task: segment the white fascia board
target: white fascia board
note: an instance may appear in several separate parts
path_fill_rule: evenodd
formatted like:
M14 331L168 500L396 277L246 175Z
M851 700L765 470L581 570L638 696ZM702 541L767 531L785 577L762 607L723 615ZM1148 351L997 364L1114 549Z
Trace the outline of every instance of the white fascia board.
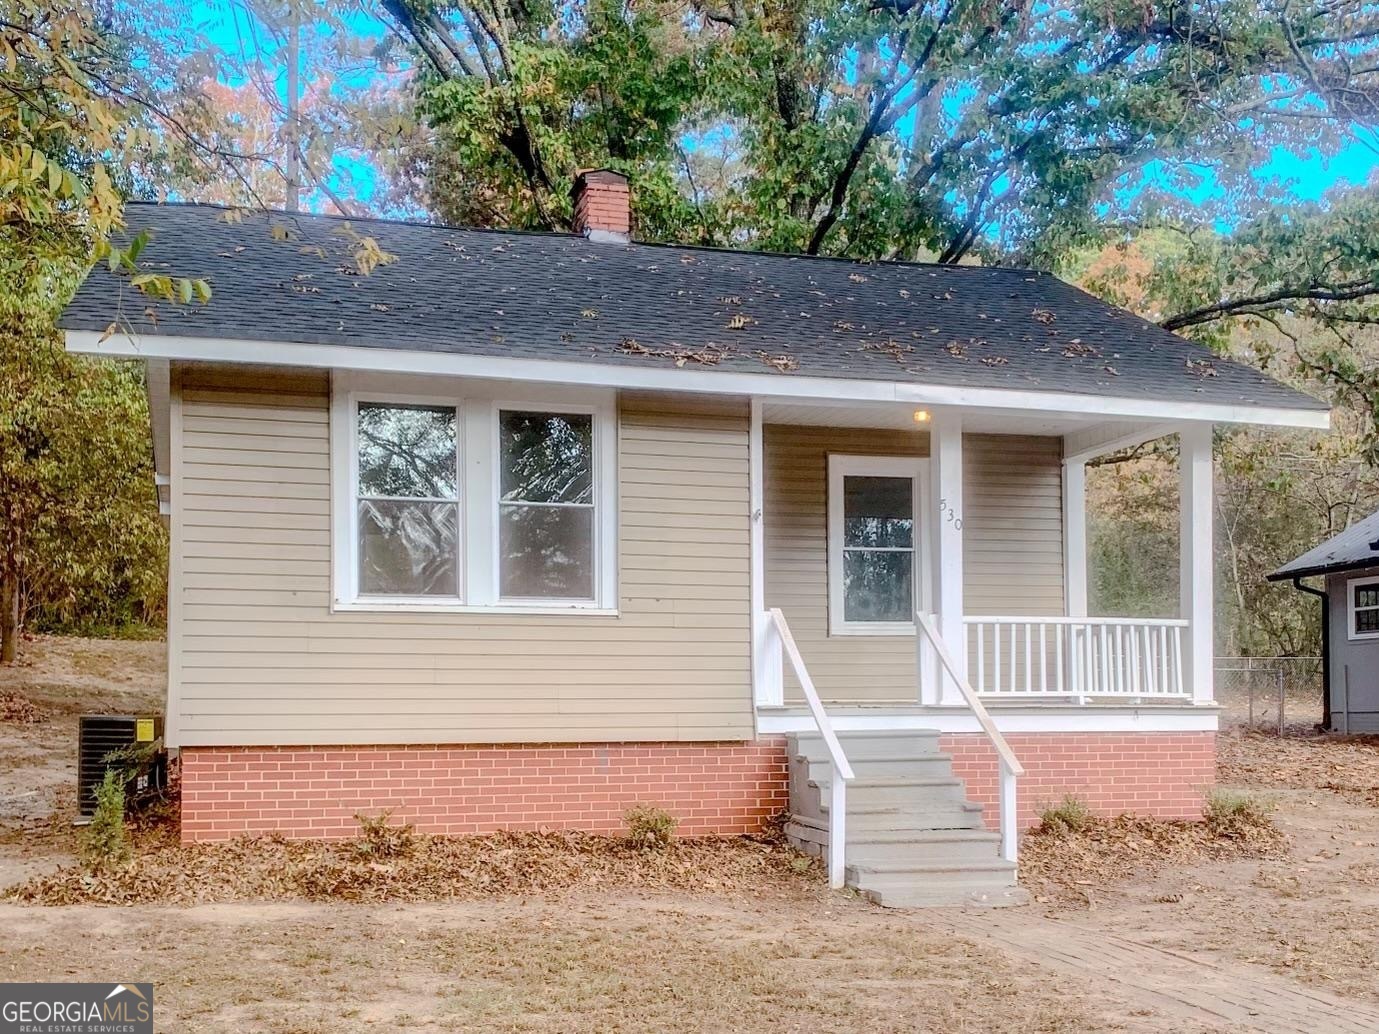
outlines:
M1170 733L1219 731L1219 714L1215 708L1185 706L1180 708L1155 707L1131 708L1121 706L1005 711L992 704L990 714L998 730L1004 734L1037 733L1069 734L1102 733ZM831 723L837 732L865 732L927 730L953 734L981 734L982 730L974 715L965 708L930 708L919 712L891 714L848 714L835 709L830 714ZM757 720L758 735L778 735L816 731L812 716L807 714L771 713L770 709L759 709Z
M68 330L66 348L75 353L121 357L267 365L559 383L627 389L672 391L808 401L880 401L929 406L977 407L1038 412L1059 412L1136 419L1232 423L1326 429L1330 425L1327 411L1223 404L1187 403L1045 391L965 387L763 373L735 373L552 360L486 356L375 347L159 335L130 335Z

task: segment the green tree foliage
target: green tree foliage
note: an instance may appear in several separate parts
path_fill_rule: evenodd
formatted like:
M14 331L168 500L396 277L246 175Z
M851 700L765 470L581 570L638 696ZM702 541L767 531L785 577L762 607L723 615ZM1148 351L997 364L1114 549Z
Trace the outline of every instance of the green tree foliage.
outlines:
M210 296L208 284L139 269L136 261L147 239L136 234L118 243L113 235L121 228L122 190L138 157L153 144L147 120L155 109L149 84L132 71L130 46L111 15L102 16L88 0L4 0L0 7L0 301L0 663L15 660L23 617L36 609L57 616L114 607L159 608L162 540L149 480L147 425L138 382L128 369L77 362L64 354L54 321L91 257L152 295L183 301Z
M932 255L953 262L973 253L1051 264L1076 244L1104 238L1108 213L1150 160L1214 164L1227 185L1255 197L1266 190L1249 172L1276 144L1330 146L1349 123L1371 123L1379 20L1361 3L1302 4L1223 0L1198 4L1130 2L993 3L977 0L712 0L564 4L538 0L383 0L397 35L423 58L420 98L436 132L434 206L444 212L460 186L459 215L494 215L534 227L559 228L568 222L567 184L577 166L610 165L632 176L643 235L867 257Z

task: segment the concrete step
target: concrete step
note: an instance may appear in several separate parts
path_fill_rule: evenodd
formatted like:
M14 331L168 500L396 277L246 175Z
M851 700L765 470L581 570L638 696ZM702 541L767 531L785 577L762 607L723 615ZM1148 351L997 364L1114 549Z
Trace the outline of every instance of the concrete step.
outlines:
M949 863L962 865L999 859L1000 841L999 834L981 829L935 829L901 830L849 830L847 837L847 861L858 866L884 862Z
M1016 905L1028 901L1028 896L1016 883L1016 866L1000 858L984 862L952 863L883 862L850 864L847 868L847 882L872 901L890 907L936 907L948 905Z
M955 883L926 889L907 887L858 888L858 893L878 906L893 908L943 908L947 907L986 908L1012 907L1028 904L1030 897L1028 892L1019 886L992 888L982 885L967 885Z
M903 755L911 757L939 753L939 733L935 730L915 730L910 731L856 732L838 732L838 738L849 761L862 757ZM827 761L829 754L821 736L815 732L789 734L788 745L791 756L803 755L812 761Z
M912 778L953 778L952 758L943 754L930 754L915 756L902 754L890 755L848 757L857 778L907 777ZM803 754L795 759L808 765L810 779L821 780L830 778L832 767L831 760L811 761Z
M892 803L898 805L914 805L922 808L962 804L966 802L965 783L954 778L918 778L887 777L883 778L856 778L846 783L846 794L849 805L854 801L858 804ZM831 793L831 780L811 780L809 785L818 791L822 802L828 803Z
M848 805L847 826L850 831L863 832L947 830L981 830L985 828L979 806L974 805L945 808L895 807L883 805ZM823 829L827 829L827 808L824 808Z

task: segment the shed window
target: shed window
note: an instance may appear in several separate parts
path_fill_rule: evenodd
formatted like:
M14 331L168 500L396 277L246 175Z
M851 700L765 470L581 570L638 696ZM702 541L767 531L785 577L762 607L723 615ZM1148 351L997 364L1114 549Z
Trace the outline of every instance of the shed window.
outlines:
M1351 622L1351 637L1379 637L1379 578L1350 580Z

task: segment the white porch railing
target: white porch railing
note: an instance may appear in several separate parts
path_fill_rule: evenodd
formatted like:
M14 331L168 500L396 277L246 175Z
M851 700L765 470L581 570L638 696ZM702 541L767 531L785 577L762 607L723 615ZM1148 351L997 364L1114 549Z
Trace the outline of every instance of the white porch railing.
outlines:
M1070 697L1085 701L1089 698L1189 698L1192 690L1185 682L1183 640L1189 622L1179 619L965 616L970 673L977 693L986 697L1013 698Z
M1017 861L1018 850L1017 801L1017 779L1025 773L1023 767L990 716L970 682L959 670L931 615L916 611L916 624L928 639L942 667L954 683L996 752L999 766L999 817L1002 857L1011 862Z
M846 783L854 778L854 773L821 701L781 609L771 607L767 624L768 650L781 649L789 661L801 688L811 714L829 753L830 761L829 845L828 862L830 885L835 888L843 887L845 879L846 834Z

